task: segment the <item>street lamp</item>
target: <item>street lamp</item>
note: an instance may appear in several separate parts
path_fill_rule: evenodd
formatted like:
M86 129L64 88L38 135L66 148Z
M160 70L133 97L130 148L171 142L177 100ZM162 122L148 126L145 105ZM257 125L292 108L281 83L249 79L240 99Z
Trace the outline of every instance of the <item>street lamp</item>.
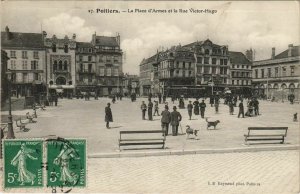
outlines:
M15 137L13 129L13 124L11 110L11 93L12 79L12 75L10 70L8 68L7 74L9 85L9 108L8 123L8 130L7 139L15 139Z

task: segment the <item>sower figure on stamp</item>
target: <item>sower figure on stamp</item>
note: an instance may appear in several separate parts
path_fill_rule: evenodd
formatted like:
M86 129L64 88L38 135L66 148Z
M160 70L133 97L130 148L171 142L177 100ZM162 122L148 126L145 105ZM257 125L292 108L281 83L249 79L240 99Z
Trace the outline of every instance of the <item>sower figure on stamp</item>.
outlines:
M168 134L169 126L169 124L171 120L171 115L168 109L169 109L168 106L165 106L165 110L161 112L161 117L162 115L161 122L162 130L165 131L165 136L169 135Z
M152 115L153 103L151 102L151 98L149 98L148 109L148 118L151 122L153 119Z
M189 104L187 106L189 118L190 121L191 119L193 108L192 101L189 101Z
M70 170L70 164L69 164L72 159L80 159L77 155L75 149L66 143L64 143L63 148L59 154L54 160L53 163L60 166L61 173L60 177L60 181L64 184L72 183L74 186L78 180L79 176L75 173Z
M26 183L31 183L33 186L36 175L29 171L28 171L26 163L26 159L29 158L33 160L37 160L37 158L32 156L31 154L35 152L35 150L29 148L28 149L24 143L22 145L21 143L21 148L18 152L16 156L11 160L11 164L14 166L17 166L18 170L18 181L22 183L19 185L23 185Z
M107 107L105 107L105 116L106 128L109 129L110 127L109 126L109 122L113 122L113 118L112 113L110 106L110 102L109 104L108 102Z
M147 108L147 106L143 100L142 103L141 107L142 113L142 119L145 120L145 116Z
M177 136L178 132L178 129L179 123L182 119L182 117L180 113L175 110L177 109L176 106L173 107L173 112L171 114L171 120L172 130L172 134L173 136Z

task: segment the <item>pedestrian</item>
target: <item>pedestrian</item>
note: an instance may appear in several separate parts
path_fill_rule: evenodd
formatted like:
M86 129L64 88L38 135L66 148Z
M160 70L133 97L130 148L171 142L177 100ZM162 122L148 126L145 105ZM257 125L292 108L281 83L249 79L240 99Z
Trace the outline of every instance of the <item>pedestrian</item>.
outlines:
M179 107L180 109L184 109L185 108L184 101L184 99L182 95L179 99Z
M172 95L171 100L174 105L175 98L175 95Z
M182 117L180 113L175 110L177 109L176 106L173 107L173 112L171 114L171 120L172 130L172 134L173 136L177 136L178 132L178 129L179 123L182 119Z
M141 107L142 113L142 119L145 120L145 116L147 108L147 106L143 100L142 103Z
M229 100L228 104L229 108L229 111L230 115L233 115L234 109L234 105L232 101L233 100Z
M107 107L105 107L105 116L106 128L109 129L110 127L109 126L109 122L113 122L113 118L112 113L110 106L110 103L107 103Z
M152 115L153 103L151 101L150 97L148 100L149 101L148 106L148 118L151 122L153 119Z
M161 104L162 98L162 97L161 93L158 93L159 104Z
M214 104L214 98L212 94L210 97L210 104L212 108Z
M159 106L157 101L154 101L155 103L154 109L155 107L153 116L156 116L156 112L158 116L160 116L158 110L159 112Z
M199 104L200 108L201 117L204 118L205 111L206 105L203 99L202 102Z
M218 113L219 109L219 101L216 97L215 101L215 105L214 103L215 109L215 113Z
M168 106L165 106L165 110L161 112L161 117L162 115L161 121L161 125L162 129L165 133L165 136L168 136L169 124L171 120L171 114L168 109L169 109Z
M195 115L199 115L199 102L197 98L196 101L193 102L194 108L194 113Z
M166 95L164 93L163 98L163 103L167 102L166 101Z
M244 110L243 101L241 100L239 104L239 110L238 117L239 119L241 114L244 119Z
M58 102L58 95L56 94L54 94L54 98L55 106L57 106Z
M255 115L259 115L259 100L258 102L257 98L254 98L253 102L254 110Z
M191 119L193 108L192 101L189 101L189 104L187 106L189 118L190 121Z
M115 103L116 101L116 96L114 94L112 97L112 103Z
M165 108L166 106L169 110L168 102L165 102Z

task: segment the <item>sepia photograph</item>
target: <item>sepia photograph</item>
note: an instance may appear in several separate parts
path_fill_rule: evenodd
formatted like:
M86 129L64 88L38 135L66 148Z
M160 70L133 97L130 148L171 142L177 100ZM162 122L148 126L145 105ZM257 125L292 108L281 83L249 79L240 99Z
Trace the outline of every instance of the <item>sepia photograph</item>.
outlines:
M300 110L300 52L299 1L100 1L83 1L79 0L61 1L5 1L1 2L1 94L0 193L132 193L241 194L300 194L300 157L299 149L300 127L298 114Z

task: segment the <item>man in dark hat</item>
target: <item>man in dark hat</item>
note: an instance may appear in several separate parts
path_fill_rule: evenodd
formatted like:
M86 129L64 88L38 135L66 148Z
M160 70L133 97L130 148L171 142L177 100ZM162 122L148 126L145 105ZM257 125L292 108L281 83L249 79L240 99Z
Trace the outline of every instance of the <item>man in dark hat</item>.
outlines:
M110 102L109 104L108 102L107 107L105 107L105 116L106 128L109 129L110 127L109 126L109 122L113 122L113 118L112 113L110 106Z
M169 111L168 110L168 106L165 106L165 110L161 112L161 116L162 116L161 120L161 124L162 130L166 131L165 132L165 136L169 135L168 134L169 124L171 119L171 115Z
M191 119L193 108L192 101L189 101L189 104L187 106L189 118L190 121Z
M141 107L142 113L142 119L145 120L145 116L147 108L147 106L143 100L142 103Z
M200 108L201 117L204 118L204 116L206 105L203 99L202 102L199 104Z
M173 112L171 114L171 120L172 130L172 134L173 136L177 136L178 132L178 129L179 123L182 119L182 117L180 113L176 111L177 107L175 105L173 108Z
M147 99L149 100L148 107L148 118L151 122L153 119L152 115L153 103L151 102L151 98Z

